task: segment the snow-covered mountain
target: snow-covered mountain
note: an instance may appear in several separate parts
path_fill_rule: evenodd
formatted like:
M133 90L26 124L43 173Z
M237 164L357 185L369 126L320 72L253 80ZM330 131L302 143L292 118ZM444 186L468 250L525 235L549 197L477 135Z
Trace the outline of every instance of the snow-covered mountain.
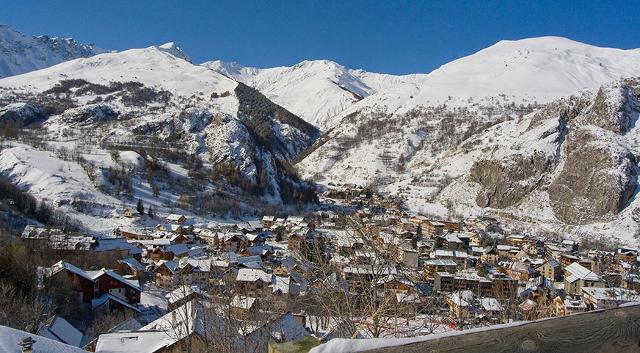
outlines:
M488 196L490 203L474 202L479 191L477 182L452 184L454 180L470 178L473 163L501 152L509 158L515 158L510 151L514 145L524 145L527 140L532 150L554 150L565 148L562 141L553 146L544 146L540 143L547 131L538 131L542 137L526 140L527 126L537 124L535 112L550 102L583 90L595 98L598 87L623 78L640 76L640 50L627 50L600 48L557 37L544 37L514 41L502 41L473 55L451 62L427 75L414 77L413 81L399 84L371 95L349 107L336 118L336 122L298 166L305 176L324 182L354 182L363 184L374 183L389 191L404 195L414 210L445 216L459 213L478 214L488 210L509 207L526 212L527 208L546 206L550 210L549 202L530 203L525 207L519 203L497 205L495 196ZM624 207L605 207L608 211L586 211L590 216L561 217L557 201L556 208L546 214L558 224L588 224L611 221ZM612 171L621 167L631 184L624 182L610 190L627 190L621 193L611 192L623 201L632 202L622 195L636 186L632 172L636 166L626 158L617 158L605 168ZM517 171L540 168L545 176L559 168L545 169L547 158L540 160L527 160L513 166L514 173L501 179L503 184L515 186L526 181L516 178ZM461 185L456 191L457 199L443 196L449 185ZM524 131L499 134L500 129L510 128L523 123ZM505 190L488 187L496 194L510 194ZM631 110L627 119L634 121L638 115ZM621 145L629 148L635 142L631 139ZM585 124L586 119L576 119L575 126ZM493 164L493 170L502 170L503 164ZM582 105L596 104L586 98ZM461 200L472 200L471 204Z
M72 60L44 69L6 78L0 80L0 124L9 123L16 127L32 126L43 139L56 143L66 141L63 146L77 150L99 148L103 151L132 149L144 159L145 168L155 168L157 163L166 163L161 181L154 172L140 183L145 186L138 192L148 196L151 189L167 190L172 196L155 201L170 205L178 201L185 207L195 207L192 198L203 197L215 191L243 202L257 200L264 205L311 201L315 196L309 185L299 179L288 164L312 144L320 134L316 128L274 103L254 89L205 67L192 64L173 43L163 45L104 54ZM97 160L89 170L99 170L93 178L98 190L111 190L108 195L124 192L135 199L137 191L128 181L123 189L112 169L119 165L109 158ZM8 162L3 172L21 183L23 175L30 175L28 166L13 168L14 163ZM94 194L89 190L81 195L87 202L101 202L110 198ZM44 192L39 196L72 202L67 194L54 195ZM25 154L22 146L13 152L2 152L9 159ZM198 208L214 199L198 200Z
M201 64L258 90L266 96L312 124L324 130L337 122L332 119L350 106L366 97L400 83L414 80L416 75L398 76L368 72L361 70L352 70L329 60L304 61L291 67L260 68L246 67L234 62L211 61Z
M81 44L70 38L53 38L45 35L39 36L33 36L21 33L6 25L0 24L0 78L16 75L52 66L62 62L82 57L89 57L106 51L91 44Z
M395 175L394 169L385 167L385 163L395 166L400 158L407 163L408 158L424 147L437 143L439 139L447 139L453 135L439 136L439 126L451 119L458 133L469 128L467 134L486 124L492 124L509 115L520 115L532 111L541 104L572 94L580 89L596 88L605 83L624 77L640 76L640 50L627 50L600 48L557 37L543 37L516 41L502 41L473 55L451 62L427 75L413 76L413 82L401 83L367 97L348 108L337 117L325 144L321 146L301 164L310 173L321 172L331 179L342 180L346 178L362 182L375 178L376 174ZM363 142L352 146L354 138Z

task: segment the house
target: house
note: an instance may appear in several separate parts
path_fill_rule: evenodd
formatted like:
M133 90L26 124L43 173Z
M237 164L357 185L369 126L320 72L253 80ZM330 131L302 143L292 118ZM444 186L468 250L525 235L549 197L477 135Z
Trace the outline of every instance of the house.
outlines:
M115 272L110 270L103 269L96 271L86 271L64 261L60 261L49 268L44 270L46 277L54 281L70 282L80 297L81 302L88 303L106 293L110 294L124 300L128 303L132 304L136 304L140 302L141 289L137 280L132 280L126 279Z
M469 290L462 290L450 294L444 297L446 304L447 304L452 315L457 318L463 318L469 316L473 308L474 294Z
M37 335L69 345L76 347L82 347L84 342L84 333L75 327L63 318L57 315L53 315L46 323L41 323L39 329L38 327Z
M177 261L169 261L163 260L159 261L153 272L154 276L154 281L157 286L165 288L173 289L181 285L191 285L195 284L202 285L206 285L210 276L211 270L211 262L207 260L202 261L184 258Z
M467 260L469 259L469 255L463 251L451 250L437 249L432 253L432 257L438 259L448 259L452 260L456 262L460 268L466 268L467 264Z
M399 259L401 261L402 265L407 267L414 268L418 267L419 255L418 251L405 246L403 246L398 249Z
M554 259L546 261L540 266L536 269L544 278L550 281L555 282L561 281L563 272L562 267L558 261Z
M195 299L210 299L211 297L207 292L196 285L180 285L175 289L168 294L166 296L168 303L168 308L170 311L175 309Z
M182 224L186 222L187 220L186 216L179 214L170 214L166 217L166 221L167 223L178 224Z
M41 336L28 332L0 325L0 351L8 353L17 353L21 351L20 347L26 339L30 339L32 344L31 348L33 353L88 353L88 352L80 348L65 344L56 339L51 339L47 337ZM29 352L28 349L22 352Z
M596 274L577 263L574 262L565 268L564 288L566 293L570 295L574 295L578 296L582 294L582 287L604 287L604 281Z
M129 208L124 208L123 212L123 216L129 218L131 218L135 216L135 213Z
M566 253L563 253L559 255L559 260L562 266L566 267L575 262L579 262L580 260L580 258L574 255Z
M266 288L272 283L272 275L268 274L263 270L259 269L243 268L239 268L236 278L236 284L240 292L245 295L254 296L259 296L264 293Z
M301 244L305 241L305 237L301 234L297 233L293 233L288 236L287 242L289 250L299 251L301 247Z
M637 262L638 254L639 256L638 250L634 249L626 248L618 248L616 251L615 257L617 260L625 262L632 265L636 263Z
M502 315L504 309L500 303L496 298L488 297L483 297L479 300L481 308L488 317L492 318L496 318Z
M457 270L457 266L458 266L456 262L450 259L428 259L424 263L425 274L429 277L438 272L442 272L455 273Z
M615 287L613 288L591 287L582 287L582 296L583 300L590 309L606 309L618 307L619 305L630 302L640 302L640 296L637 292L627 289Z
M269 228L273 226L275 219L275 217L273 216L268 216L264 215L262 219L262 224L264 228Z
M569 315L582 312L587 312L588 308L586 304L583 300L579 299L575 300L576 299L571 299L567 298L563 301L564 307L564 315Z
M219 240L218 247L220 251L225 252L234 252L239 253L243 249L251 245L251 243L245 234L239 233L224 233Z
M431 237L436 236L444 234L445 224L441 222L435 221L427 221L425 225L426 225L426 230L428 235L433 236Z
M136 259L131 257L131 258L122 259L118 260L118 272L124 275L130 275L137 278L141 277L144 273L145 267Z
M529 263L517 261L518 262L513 262L510 266L506 268L506 273L511 277L518 280L523 281L527 281L531 278L536 277L536 272Z
M111 313L115 311L122 312L127 312L132 315L140 314L141 310L136 306L129 303L125 300L109 293L103 293L100 297L96 298L91 301L91 308L94 313L94 317L99 317L99 316Z
M491 246L484 249L482 255L481 254L481 259L484 263L485 262L493 264L497 264L498 262L499 256L497 248Z
M258 310L258 299L254 297L240 295L236 294L233 297L230 303L230 312L233 317L241 319L248 317L250 313Z

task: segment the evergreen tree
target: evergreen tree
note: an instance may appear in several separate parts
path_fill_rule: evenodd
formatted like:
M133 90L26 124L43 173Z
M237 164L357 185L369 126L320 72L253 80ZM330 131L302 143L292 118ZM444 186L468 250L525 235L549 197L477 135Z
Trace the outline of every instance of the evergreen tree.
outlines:
M144 214L144 207L143 203L141 199L138 199L136 209L139 214Z
M154 212L152 205L149 205L148 208L147 212L148 216L152 219L155 217Z

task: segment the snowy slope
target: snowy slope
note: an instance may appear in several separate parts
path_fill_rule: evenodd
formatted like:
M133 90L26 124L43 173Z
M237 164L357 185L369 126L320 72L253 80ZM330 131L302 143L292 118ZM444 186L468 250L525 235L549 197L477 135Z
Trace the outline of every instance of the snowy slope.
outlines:
M346 109L363 98L399 83L414 80L415 75L399 76L367 72L362 70L352 70L329 60L317 60L313 61L305 61L290 67L260 68L246 67L234 62L211 61L201 64L204 66L226 75L257 89L272 100L314 125L324 130L336 122L332 119Z
M305 159L301 165L310 174L321 172L338 180L354 177L354 169L362 171L355 174L359 182L370 180L377 174L394 174L393 170L384 167L383 162L377 154L387 151L396 159L402 155L413 154L421 144L434 142L438 137L433 135L444 116L461 116L455 123L458 128L468 126L474 119L476 123L494 122L508 111L516 115L532 111L530 107L572 94L580 89L596 88L605 83L624 77L640 76L640 50L623 50L597 47L558 37L543 37L515 41L501 41L472 55L453 61L426 75L413 76L411 81L398 84L369 96L349 107L334 119L329 141ZM375 123L379 123L384 132L370 132L370 138L364 135L358 137L366 139L356 146L351 146L358 131L364 132ZM339 160L325 158L340 155ZM522 104L523 111L513 108ZM428 116L423 110L431 110ZM465 113L457 112L464 107ZM443 106L447 109L435 109Z
M71 140L79 143L86 140L118 147L122 145L167 149L186 156L183 160L198 158L214 170L202 171L208 175L216 175L213 181L225 184L226 192L237 196L244 191L250 191L252 197L262 197L270 203L280 203L285 198L291 198L295 189L310 188L285 168L286 164L312 144L320 133L316 128L272 102L254 89L205 67L192 64L184 53L172 42L163 45L103 54L72 60L44 69L6 78L0 80L0 117L0 121L38 121L43 128L40 134L53 141ZM14 105L18 102L29 102L36 106L31 111ZM20 114L32 111L38 116L21 117ZM281 192L280 188L287 188L288 192ZM208 186L199 182L198 186Z
M473 55L452 62L429 74L370 95L344 111L320 145L297 165L303 175L321 182L353 182L365 185L374 182L384 190L403 196L412 210L443 217L455 217L493 212L502 217L515 217L526 224L545 222L550 229L571 229L619 237L630 243L637 228L634 223L638 215L637 202L627 198L633 185L635 165L629 154L638 154L636 133L637 105L625 85L610 83L621 77L640 77L640 51L600 48L557 37L545 37L514 41L502 41ZM590 171L606 192L589 194L585 189L575 200L559 199L556 192L550 194L537 187L576 188L571 185L573 169ZM475 162L485 159L496 161L494 169L487 167L477 175L493 180L483 188L476 182L467 180ZM585 200L602 198L602 208L581 206L590 211L581 218L571 214L570 203L585 205ZM589 156L602 153L601 170L580 166L578 155ZM582 114L571 126L581 133L566 134L558 115ZM582 91L565 103L554 102L558 110L534 113L550 101ZM487 207L476 196L487 192L493 205ZM571 147L566 157L559 151L566 148L565 138L569 138L569 146L589 146L582 149ZM566 174L560 182L553 182L554 173L561 175ZM571 173L562 168L565 159L569 161ZM593 105L590 113L583 105ZM582 125L598 125L583 130ZM622 211L616 203L624 202ZM609 199L601 193L615 195ZM611 131L600 131L612 125Z
M192 64L186 60L186 56L172 43L167 43L163 45L140 49L132 49L116 53L106 53L87 58L82 58L66 62L44 69L0 80L0 88L21 89L28 92L41 92L51 88L62 80L69 79L83 79L93 83L103 84L113 82L124 82L133 81L142 83L146 86L162 89L181 97L190 97L194 95L203 95L207 97L214 93L231 92L238 85L235 81L206 68ZM237 105L220 105L225 112L235 113Z
M87 57L106 52L105 50L98 48L91 44L81 44L70 38L53 38L46 36L32 36L21 33L5 25L0 24L0 78L24 73L48 67L66 61L82 57Z

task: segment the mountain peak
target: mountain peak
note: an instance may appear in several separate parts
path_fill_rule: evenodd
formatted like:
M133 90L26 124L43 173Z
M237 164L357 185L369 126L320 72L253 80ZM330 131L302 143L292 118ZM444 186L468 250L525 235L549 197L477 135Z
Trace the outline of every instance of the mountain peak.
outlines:
M77 58L88 57L108 51L97 47L92 44L82 44L71 38L64 38L50 37L46 35L36 36L24 34L16 30L5 24L0 24L0 51L3 55L0 58L0 78L25 73L30 71L42 69L59 63Z
M191 62L191 60L186 53L185 53L177 46L175 42L168 42L161 45L156 47L156 48L173 56L177 58L185 60L189 62Z

